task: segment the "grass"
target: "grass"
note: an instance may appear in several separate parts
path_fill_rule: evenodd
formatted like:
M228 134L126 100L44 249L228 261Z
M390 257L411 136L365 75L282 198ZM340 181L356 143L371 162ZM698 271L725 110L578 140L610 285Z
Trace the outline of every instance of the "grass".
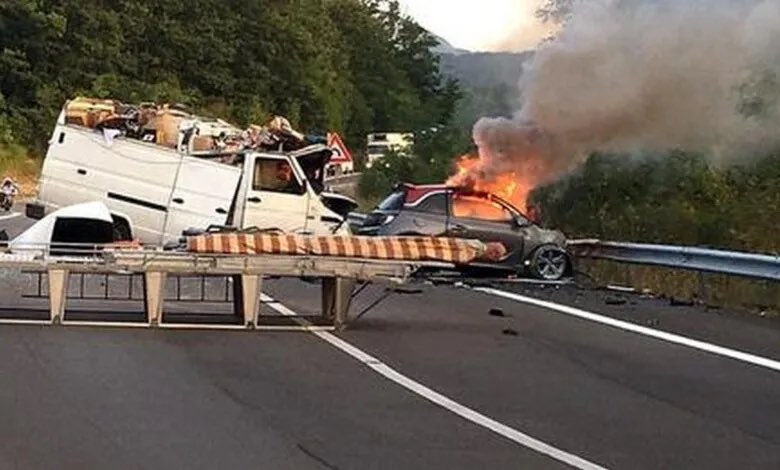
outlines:
M4 177L9 176L15 180L20 187L21 198L29 198L36 196L38 177L40 173L40 161L30 156L26 148L13 144L0 144L0 180Z
M634 287L639 290L648 290L656 295L683 300L690 300L713 307L724 307L776 317L780 316L780 282L756 280L733 276L694 272L664 268L632 265L600 260L578 260L578 270L586 273L602 284L615 284Z

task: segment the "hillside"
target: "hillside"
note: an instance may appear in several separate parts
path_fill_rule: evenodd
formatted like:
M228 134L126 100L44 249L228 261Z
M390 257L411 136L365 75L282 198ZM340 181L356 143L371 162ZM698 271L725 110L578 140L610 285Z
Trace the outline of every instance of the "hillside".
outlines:
M442 72L459 80L464 87L475 88L483 88L501 85L516 86L522 73L523 63L533 56L533 51L519 53L499 52L476 52L444 53L440 54Z
M520 53L498 52L496 53L459 51L439 53L441 73L458 80L463 96L458 106L455 117L455 125L468 131L476 120L484 116L510 116L519 106L518 84L522 73L523 64L533 56L533 51ZM435 50L448 50L445 43Z

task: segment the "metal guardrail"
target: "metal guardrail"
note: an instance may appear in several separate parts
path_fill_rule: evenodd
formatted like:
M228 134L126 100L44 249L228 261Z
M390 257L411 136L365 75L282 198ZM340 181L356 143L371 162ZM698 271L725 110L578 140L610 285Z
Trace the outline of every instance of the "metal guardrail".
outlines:
M169 328L190 327L198 325L171 324L164 321L163 308L167 278L177 276L196 276L227 277L232 278L234 313L239 320L238 325L227 325L232 328L256 330L266 329L260 322L260 298L263 278L275 277L320 278L322 290L322 318L328 320L334 329L346 325L352 289L356 282L381 282L400 284L408 281L419 269L450 267L446 263L419 261L402 261L316 256L261 255L251 256L203 254L149 250L117 250L106 247L93 250L83 246L61 244L57 249L72 251L81 247L82 255L50 256L48 249L36 248L27 253L0 253L0 269L7 269L45 273L48 286L49 313L45 319L31 321L35 324L64 324L77 325L86 323L67 320L65 308L68 297L71 276L83 273L142 277L145 313L143 321L131 326ZM0 318L0 323L30 323L26 320ZM109 324L104 321L89 324Z
M732 275L761 279L780 281L780 256L718 250L694 247L629 243L595 240L571 240L567 244L571 252L577 257L599 259L629 263Z
M780 281L780 255L759 254L702 248L698 247L604 241L595 239L569 240L567 246L572 254L577 257L609 260L619 262L647 265L740 276L761 279ZM367 217L367 214L352 212L346 217L351 228L360 227Z

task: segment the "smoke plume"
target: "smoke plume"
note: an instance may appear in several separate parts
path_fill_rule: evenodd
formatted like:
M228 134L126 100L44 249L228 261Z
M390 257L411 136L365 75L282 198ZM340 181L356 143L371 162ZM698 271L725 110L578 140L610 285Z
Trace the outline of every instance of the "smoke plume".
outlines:
M533 59L525 65L521 87L522 107L513 118L483 118L474 126L474 139L480 150L479 174L483 178L511 172L542 185L572 170L594 151L629 153L680 150L706 153L724 164L780 146L780 38L780 0L583 0L576 2L571 18L555 39L541 46Z

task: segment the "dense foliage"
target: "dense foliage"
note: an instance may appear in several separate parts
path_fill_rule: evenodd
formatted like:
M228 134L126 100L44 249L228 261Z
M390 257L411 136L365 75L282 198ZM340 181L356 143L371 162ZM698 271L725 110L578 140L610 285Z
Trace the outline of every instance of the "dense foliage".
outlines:
M411 131L448 123L458 98L457 86L441 77L437 58L429 49L437 42L429 33L401 13L395 0L257 0L249 1L223 0L119 0L113 3L94 0L4 0L0 6L0 144L12 142L25 144L40 153L64 100L77 95L113 97L128 101L178 101L202 112L227 117L241 124L263 121L270 113L286 115L296 126L311 132L334 130L344 133L350 146L360 149L368 131Z
M560 227L573 236L660 243L671 243L774 253L780 252L780 241L777 218L780 213L780 153L739 166L715 167L703 156L677 153L671 155L638 158L625 156L595 155L575 174L554 185L536 191L535 199L541 206L546 223Z
M179 101L201 112L227 117L239 124L263 121L270 113L287 115L294 125L311 132L337 130L344 134L351 149L360 150L369 131L415 131L414 157L391 156L364 175L360 190L369 203L377 200L399 181L423 183L444 181L451 171L453 158L469 150L469 127L479 115L510 115L516 93L511 82L480 82L487 60L501 59L512 75L523 60L481 54L476 62L452 58L443 68L463 78L466 97L459 102L460 88L441 73L439 59L431 50L437 40L400 12L396 2L385 0L256 0L252 1L220 0L118 0L112 3L93 0L6 0L0 3L0 167L7 169L30 149L40 156L63 101L78 94L137 101ZM535 194L547 222L577 236L670 243L700 244L763 251L780 251L776 218L780 210L780 154L761 159L745 154L745 166L714 167L705 156L678 154L640 158L596 154L576 174ZM555 22L565 21L571 0L549 0L540 11L540 17Z

